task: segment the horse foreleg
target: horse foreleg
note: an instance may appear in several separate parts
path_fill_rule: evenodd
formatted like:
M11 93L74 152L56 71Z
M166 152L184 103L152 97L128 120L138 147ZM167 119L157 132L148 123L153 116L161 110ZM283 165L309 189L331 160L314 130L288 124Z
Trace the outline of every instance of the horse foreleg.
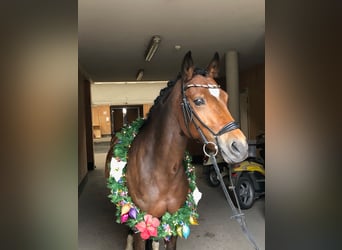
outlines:
M178 236L172 236L168 242L166 242L166 246L165 244L166 250L176 250L176 244Z
M145 244L146 244L145 240L142 239L139 233L135 233L133 236L133 240L134 250L145 250Z

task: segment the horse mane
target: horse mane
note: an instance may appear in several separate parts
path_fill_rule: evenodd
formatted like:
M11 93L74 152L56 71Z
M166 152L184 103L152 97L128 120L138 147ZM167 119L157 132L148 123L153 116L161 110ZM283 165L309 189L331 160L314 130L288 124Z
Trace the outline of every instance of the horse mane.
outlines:
M172 90L177 81L181 78L181 74L179 73L176 78L177 79L168 81L167 86L164 88L160 90L159 96L155 99L153 104L148 114L147 113L147 117L144 121L143 126L149 121L152 113L155 108L160 102L162 100L167 97L170 92L171 88ZM193 74L193 76L198 75L206 76L208 75L208 71L204 69L200 68L195 68Z
M159 96L154 100L154 103L151 108L148 114L148 118L150 117L150 113L153 112L154 109L160 102L170 91L174 87L176 83L180 78L178 75L177 78L174 80L172 80L168 81L167 86L160 90Z

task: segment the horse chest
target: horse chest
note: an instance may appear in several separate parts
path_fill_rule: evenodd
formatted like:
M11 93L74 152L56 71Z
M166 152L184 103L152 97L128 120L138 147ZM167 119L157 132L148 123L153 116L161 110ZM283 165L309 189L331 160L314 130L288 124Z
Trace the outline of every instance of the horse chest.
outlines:
M127 176L128 184L128 188L133 200L139 208L148 213L156 217L160 217L166 212L173 213L177 211L185 202L189 187L189 185L184 172L176 175L171 174L165 178L165 175L158 175L155 173L144 179L130 183L130 175Z

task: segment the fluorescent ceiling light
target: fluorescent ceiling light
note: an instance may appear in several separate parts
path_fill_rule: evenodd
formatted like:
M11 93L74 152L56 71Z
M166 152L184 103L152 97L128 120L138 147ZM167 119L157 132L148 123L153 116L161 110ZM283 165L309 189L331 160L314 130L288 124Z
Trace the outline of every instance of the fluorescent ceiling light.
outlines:
M151 60L158 48L161 40L160 36L153 36L148 48L145 58L145 61L151 61Z
M139 85L144 84L167 84L168 81L123 81L119 82L94 82L95 85L123 85L128 84L126 85L133 84L141 84Z

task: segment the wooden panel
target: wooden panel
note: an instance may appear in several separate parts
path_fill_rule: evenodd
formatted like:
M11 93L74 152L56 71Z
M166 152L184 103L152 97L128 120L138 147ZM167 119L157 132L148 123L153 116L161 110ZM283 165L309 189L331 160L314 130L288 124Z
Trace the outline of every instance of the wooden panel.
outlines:
M143 117L146 118L149 111L153 104L144 104L143 107Z
M110 109L109 105L100 105L98 106L93 106L92 109L92 125L94 126L98 125L100 126L101 134L104 135L110 135L111 133L111 128L110 113Z
M99 117L101 132L102 135L110 135L111 133L111 129L110 114L110 110L109 105L104 105L99 107Z
M94 138L98 138L97 139L101 138L102 135L100 126L98 125L93 125L93 132Z
M98 114L98 106L94 106L93 108L92 106L92 125L98 125L100 124Z
M255 139L258 134L265 130L265 73L265 69L264 65L259 65L244 72L240 76L240 89L242 90L248 88L248 113L249 139Z

